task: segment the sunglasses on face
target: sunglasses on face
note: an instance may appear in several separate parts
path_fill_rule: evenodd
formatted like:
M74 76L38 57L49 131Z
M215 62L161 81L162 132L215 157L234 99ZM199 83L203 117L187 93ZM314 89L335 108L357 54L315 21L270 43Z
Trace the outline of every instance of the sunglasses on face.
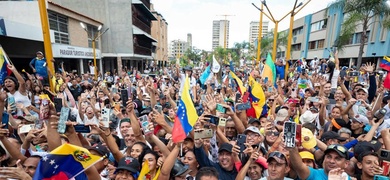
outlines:
M275 136L279 136L280 133L276 131L269 131L265 134L268 136L272 136L271 135Z

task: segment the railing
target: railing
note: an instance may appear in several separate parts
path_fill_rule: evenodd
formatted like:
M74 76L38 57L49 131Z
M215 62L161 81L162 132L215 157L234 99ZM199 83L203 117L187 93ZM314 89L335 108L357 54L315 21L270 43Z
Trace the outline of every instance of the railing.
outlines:
M146 24L136 17L133 16L132 19L134 25L139 28L145 32L149 34L151 34L151 27Z
M137 54L149 56L151 56L151 49L146 48L138 45L134 44L134 53Z

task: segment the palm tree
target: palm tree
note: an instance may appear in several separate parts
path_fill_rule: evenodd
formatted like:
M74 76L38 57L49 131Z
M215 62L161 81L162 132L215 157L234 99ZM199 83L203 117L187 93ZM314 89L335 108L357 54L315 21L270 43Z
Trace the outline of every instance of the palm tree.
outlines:
M343 12L346 17L342 25L341 33L335 42L335 46L341 51L349 42L351 38L355 32L358 25L362 25L362 33L361 38L359 44L359 50L357 64L357 68L360 68L362 62L362 58L364 46L368 37L367 32L371 24L375 22L375 17L384 17L382 24L385 27L390 28L390 21L389 17L390 13L390 8L386 1L388 0L336 0L328 6L327 10L334 9L343 8Z

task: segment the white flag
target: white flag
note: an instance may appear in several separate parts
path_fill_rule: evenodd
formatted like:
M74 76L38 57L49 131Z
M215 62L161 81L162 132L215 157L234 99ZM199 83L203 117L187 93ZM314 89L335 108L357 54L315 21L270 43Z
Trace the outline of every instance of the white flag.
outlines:
M212 71L214 73L218 73L220 69L220 65L215 58L213 54L213 58Z

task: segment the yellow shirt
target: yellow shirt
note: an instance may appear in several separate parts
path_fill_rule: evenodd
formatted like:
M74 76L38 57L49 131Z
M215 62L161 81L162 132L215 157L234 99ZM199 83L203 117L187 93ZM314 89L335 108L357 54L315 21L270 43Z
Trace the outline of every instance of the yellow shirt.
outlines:
M55 92L58 92L60 88L60 87L64 82L62 79L62 78L57 81L56 77L54 75L52 78L52 83L55 87Z

